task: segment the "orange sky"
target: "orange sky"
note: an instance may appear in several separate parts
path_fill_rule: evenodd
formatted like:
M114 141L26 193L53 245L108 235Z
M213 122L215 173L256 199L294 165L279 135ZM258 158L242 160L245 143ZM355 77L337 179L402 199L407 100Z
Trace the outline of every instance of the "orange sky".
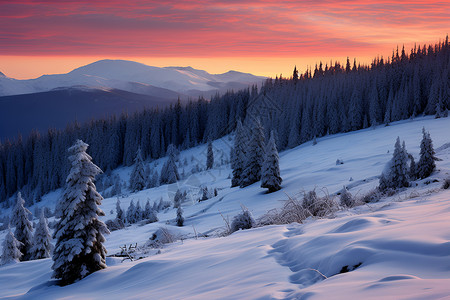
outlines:
M450 1L392 1L378 0L356 1L332 0L290 0L286 1L258 0L173 1L109 0L90 1L86 0L18 0L14 1L0 1L0 71L13 78L33 78L43 74L64 73L79 66L101 59L128 59L156 66L190 66L214 73L221 73L232 69L271 77L277 74L290 75L295 64L303 72L307 65L314 65L316 61L345 60L345 56L356 57L359 61L368 62L376 55L391 55L393 47L404 44L408 48L415 43L434 43L444 38L450 28Z

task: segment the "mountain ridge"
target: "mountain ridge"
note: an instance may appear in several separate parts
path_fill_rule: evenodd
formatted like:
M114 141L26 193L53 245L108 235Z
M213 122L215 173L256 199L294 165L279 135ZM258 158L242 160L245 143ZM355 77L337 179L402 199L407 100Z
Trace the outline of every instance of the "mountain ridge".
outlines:
M195 97L202 96L207 97L218 92L224 92L230 88L245 88L253 84L259 84L266 78L236 71L230 71L220 74L211 74L206 71L187 67L159 67L149 66L142 63L126 60L120 60L104 59L76 68L66 74L50 74L31 79L20 80L0 75L0 96L6 96L49 91L58 87L68 87L81 85L97 88L115 88L134 93L140 93L153 96L154 88L160 88L176 92L181 97ZM150 86L150 90L142 89Z

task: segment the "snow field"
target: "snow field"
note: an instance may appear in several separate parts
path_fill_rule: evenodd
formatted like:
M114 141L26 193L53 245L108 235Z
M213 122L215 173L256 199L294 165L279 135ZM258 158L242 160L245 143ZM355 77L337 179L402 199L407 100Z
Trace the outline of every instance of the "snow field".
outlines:
M138 224L110 233L105 244L109 254L117 253L123 244L143 245L158 227L163 226L190 240L179 241L163 248L160 254L132 262L110 258L106 261L110 268L95 273L72 285L64 287L53 286L51 280L50 259L0 266L0 297L31 299L76 298L140 299L151 298L178 299L268 299L303 298L334 299L354 297L359 298L438 298L450 295L450 191L439 190L443 179L450 173L450 147L444 145L450 142L450 118L436 119L425 117L393 123L387 127L378 127L320 138L315 146L310 142L280 153L280 165L283 190L268 195L257 183L244 189L230 188L229 175L231 171L227 166L217 166L212 170L197 173L173 185L166 185L132 194L120 199L122 208L126 209L132 200L145 204L146 200L171 199L178 188L189 189L195 196L201 184L220 190L217 197L195 204L190 201L183 203L185 226L181 228L173 226L176 213L174 209L158 214L159 222L142 226ZM271 209L280 207L288 195L297 195L315 188L320 196L323 191L333 195L346 185L353 195L361 195L378 185L377 177L391 158L396 137L406 141L406 149L418 160L422 126L430 133L438 156L437 171L428 179L417 181L418 185L377 203L340 211L332 219L308 220L303 224L269 226L238 232L223 238L194 238L194 230L201 235L212 235L225 228L222 216L231 218L241 211L241 205L247 207L256 218ZM180 162L186 157L191 168L190 156L206 163L206 144L180 153ZM116 197L105 199L101 207L106 213L104 220L115 218L109 211L115 209ZM230 142L226 137L214 142L215 155L220 149L225 153ZM55 192L44 197L43 205L53 204L59 193ZM115 171L124 179L128 179L131 168L122 168ZM344 164L336 166L336 159L344 160ZM158 169L162 166L164 158L158 161ZM346 267L350 272L340 274ZM0 234L0 239L4 239L5 231Z

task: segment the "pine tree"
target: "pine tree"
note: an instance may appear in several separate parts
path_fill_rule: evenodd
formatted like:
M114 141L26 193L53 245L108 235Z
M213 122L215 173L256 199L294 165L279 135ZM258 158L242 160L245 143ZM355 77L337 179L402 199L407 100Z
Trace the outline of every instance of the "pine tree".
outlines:
M242 188L250 185L260 180L261 178L261 168L264 158L264 132L261 124L259 118L255 118L252 125L250 141L246 148L246 154L245 167L242 176L240 187Z
M245 145L246 141L245 136L244 129L240 120L238 120L237 123L236 132L235 130L234 146L231 152L231 165L233 177L232 176L231 185L233 187L240 185L243 171L245 158Z
M391 160L388 164L388 169L382 173L384 173L380 179L380 183L379 188L382 190L389 188L395 189L409 186L408 165L407 166L408 155L406 151L405 143L403 141L403 146L400 145L400 138L398 137L396 141L393 156Z
M15 262L19 262L20 257L21 259L22 254L19 249L22 247L21 242L18 241L13 234L10 228L4 240L3 245L3 250L1 258L1 265L7 264Z
M135 210L136 212L136 206L135 208L134 202L132 199L126 213L126 219L127 223L132 224L136 222L135 215L136 215Z
M58 218L60 218L56 226L54 236L56 243L53 255L53 278L60 279L60 285L66 285L75 282L98 270L106 268L105 258L106 250L103 244L105 240L104 235L110 233L106 226L98 217L105 215L99 206L104 198L96 190L94 182L95 176L101 173L101 169L92 162L92 158L86 153L88 145L79 139L75 144L69 148L71 168L66 181L66 185L60 203Z
M213 167L214 161L214 157L212 143L211 141L208 142L207 151L207 155L206 168L208 169L212 169Z
M146 179L144 165L141 153L141 149L140 147L137 151L135 159L135 163L132 171L130 177L130 189L135 192L138 191L143 190L145 187Z
M121 203L119 199L120 198L117 198L116 205L116 218L121 221L124 222L125 220L124 212L120 205Z
M417 166L417 176L422 179L430 176L433 171L436 167L435 162L436 158L431 137L429 133L425 131L425 128L422 129L423 137L420 146L420 157Z
M270 135L270 138L266 146L264 163L263 164L262 169L261 188L269 188L269 193L274 192L281 189L281 185L282 179L280 176L279 161L279 157L275 142L273 130Z
M184 223L183 210L182 211L181 204L177 209L176 225L180 227L182 227Z
M21 260L24 261L31 259L31 249L33 245L33 233L32 235L33 228L32 224L27 217L32 214L28 209L23 206L25 202L22 197L21 192L17 192L16 204L13 211L12 225L15 226L14 236L21 244L19 249L22 254Z
M51 255L52 247L51 240L51 236L49 232L47 220L44 215L44 211L42 209L39 222L36 228L33 239L32 256L33 259L38 259L49 258Z
M147 200L144 211L143 215L143 219L144 219L151 223L155 222L159 221L158 220L155 209L150 204L149 200Z
M410 161L409 168L409 173L408 173L411 180L415 180L417 175L416 166L414 158L412 154L408 154L408 157Z
M168 160L165 163L162 168L160 178L160 183L163 184L169 184L177 182L180 178L176 164L176 162L177 150L173 144L170 144L167 151Z
M176 193L175 194L173 202L174 201L173 207L176 208L180 207L181 203L184 199L183 198L183 193L178 189Z
M138 222L142 220L142 209L140 203L140 202L138 199L136 206L134 213L135 213L134 218L135 222Z

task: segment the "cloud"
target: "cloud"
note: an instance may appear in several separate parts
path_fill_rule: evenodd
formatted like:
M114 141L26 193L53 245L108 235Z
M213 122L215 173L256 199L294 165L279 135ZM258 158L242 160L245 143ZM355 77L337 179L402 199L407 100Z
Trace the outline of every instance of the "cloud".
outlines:
M450 4L446 1L361 1L327 0L287 1L257 0L239 1L235 0L191 1L144 1L140 0L122 1L115 0L105 1L69 0L45 1L18 0L13 2L0 1L0 55L92 55L115 56L119 55L140 56L184 56L203 57L236 55L241 56L311 55L342 56L357 50L365 53L402 42L431 41L444 36L450 22Z

